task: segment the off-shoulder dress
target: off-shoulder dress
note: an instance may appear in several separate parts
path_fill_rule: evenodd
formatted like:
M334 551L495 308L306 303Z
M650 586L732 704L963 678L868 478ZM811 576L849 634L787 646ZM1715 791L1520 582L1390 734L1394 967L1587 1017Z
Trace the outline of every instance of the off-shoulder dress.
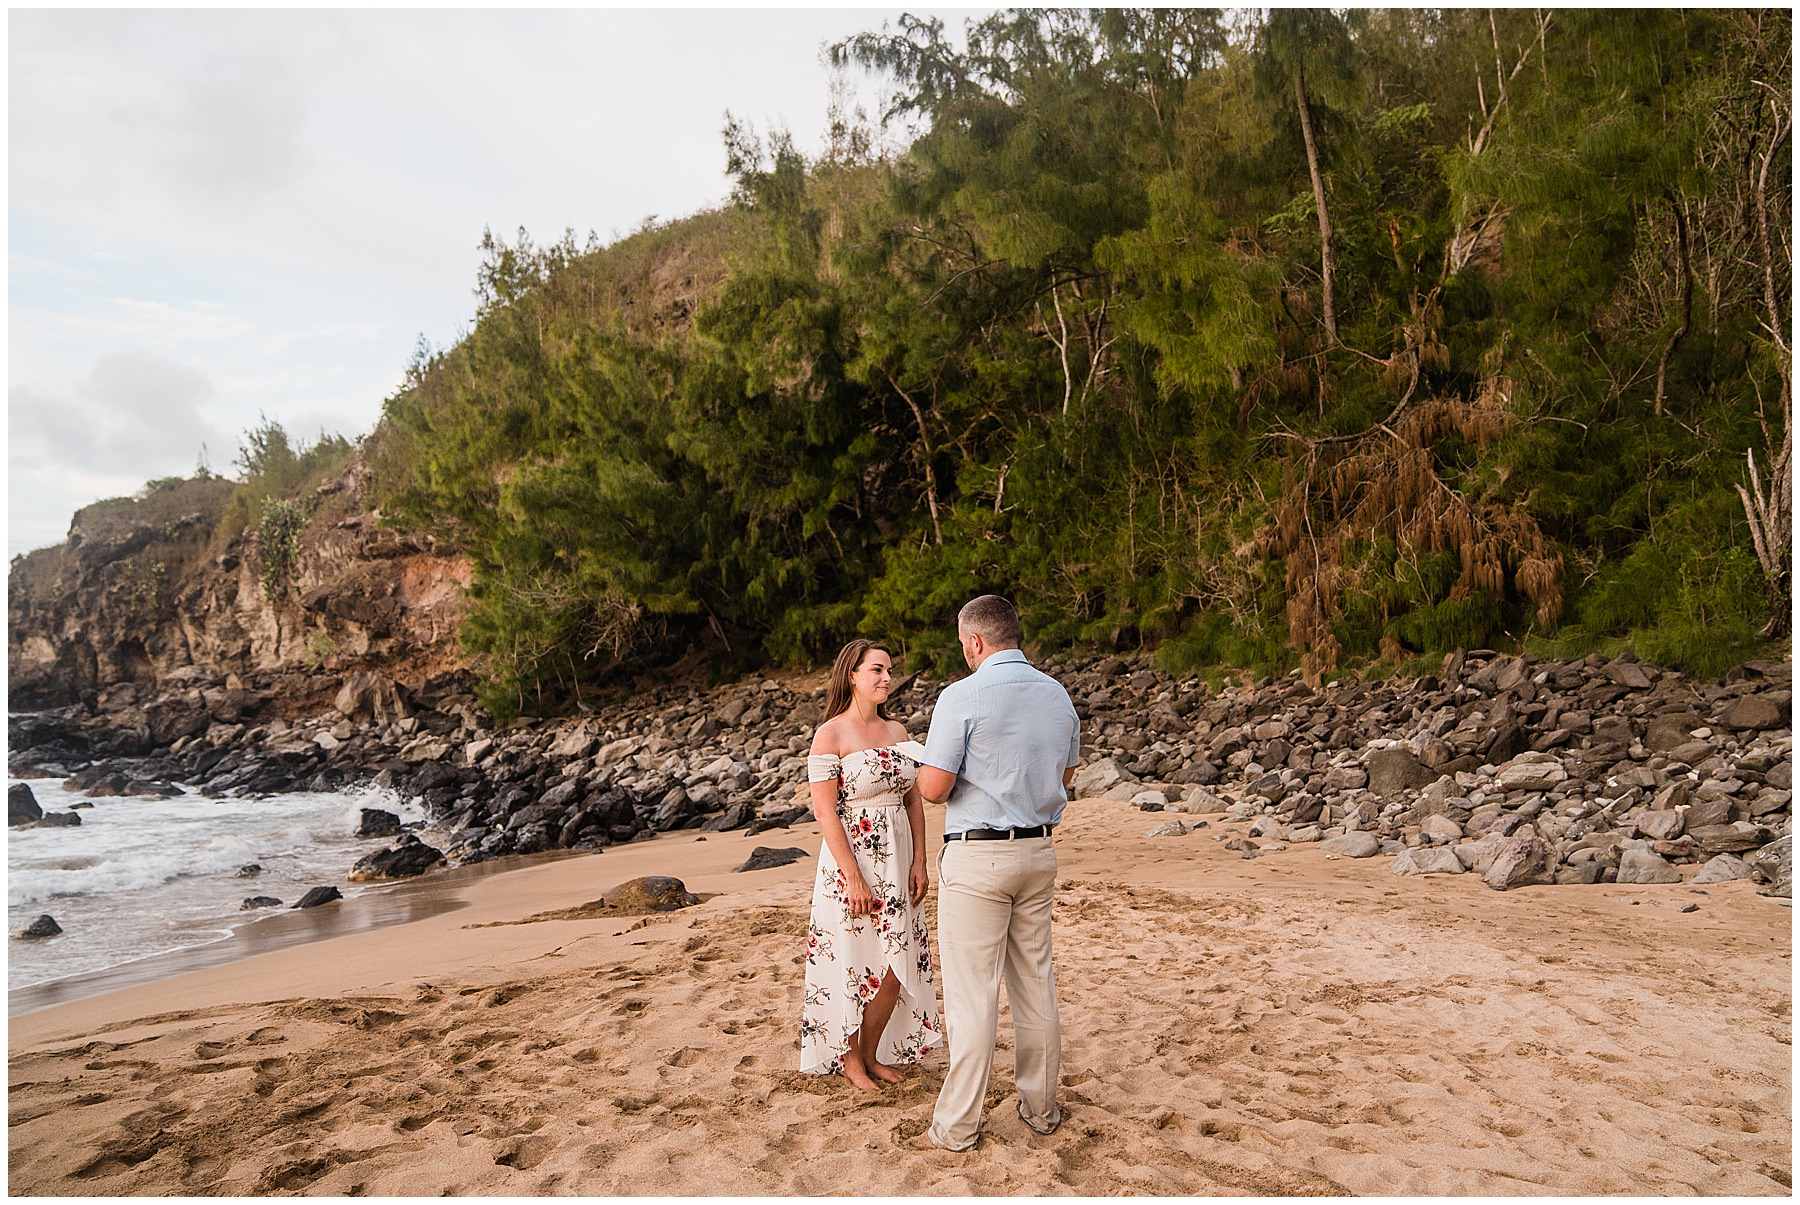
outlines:
M821 848L809 922L801 1037L800 1070L818 1075L839 1072L866 1005L875 995L886 972L892 969L901 993L877 1051L877 1059L890 1065L914 1062L942 1041L926 922L921 909L910 904L907 875L915 852L903 800L919 772L917 762L890 745L834 757L809 757L809 778L824 782L836 770L838 813L864 880L879 906L872 915L852 915L845 909L846 879L827 845Z

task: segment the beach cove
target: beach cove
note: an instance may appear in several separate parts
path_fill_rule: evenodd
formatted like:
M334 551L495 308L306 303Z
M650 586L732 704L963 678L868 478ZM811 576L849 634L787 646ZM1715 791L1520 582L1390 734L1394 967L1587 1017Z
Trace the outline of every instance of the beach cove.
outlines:
M898 1144L925 1128L945 1061L940 1051L880 1095L795 1071L805 918L819 841L815 824L756 835L683 831L460 884L461 907L17 1016L10 1025L10 1176L14 1194L85 1194L750 1194L1625 1194L1788 1195L1791 1178L1791 912L1748 881L1487 889L1475 875L1395 877L1385 859L1352 860L1302 845L1249 860L1217 839L1243 822L1224 818L1179 838L1148 838L1158 819L1122 800L1073 803L1058 836L1057 968L1065 1034L1062 1129L1032 1134L1013 1112L1005 1028L981 1146L965 1154L915 1152ZM675 874L704 902L676 913L617 917L578 909L622 881ZM757 844L801 847L809 856L779 869L735 873ZM928 811L934 849L943 812Z

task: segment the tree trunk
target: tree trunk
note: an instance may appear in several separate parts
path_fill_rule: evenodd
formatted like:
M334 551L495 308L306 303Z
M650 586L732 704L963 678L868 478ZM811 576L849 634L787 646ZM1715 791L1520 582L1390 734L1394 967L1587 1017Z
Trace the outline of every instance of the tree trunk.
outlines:
M1693 285L1689 259L1689 250L1686 220L1681 197L1671 192L1669 198L1675 219L1677 239L1676 243L1682 307L1680 324L1663 350L1658 365L1653 410L1657 417L1663 416L1666 394L1667 372L1672 355L1689 330L1691 314Z
M1323 318L1328 344L1335 345L1338 341L1333 289L1334 262L1330 223L1314 133L1304 85L1303 71L1295 70L1296 99L1308 161L1321 239L1321 262Z

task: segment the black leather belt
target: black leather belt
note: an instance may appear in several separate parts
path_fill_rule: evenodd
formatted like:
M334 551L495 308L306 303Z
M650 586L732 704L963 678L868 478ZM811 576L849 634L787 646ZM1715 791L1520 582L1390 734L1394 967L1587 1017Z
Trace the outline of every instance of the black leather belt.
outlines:
M989 829L973 829L958 833L945 833L945 841L970 840L1007 840L1044 837L1051 835L1053 825L1041 825L1027 828L1017 828L1001 830Z

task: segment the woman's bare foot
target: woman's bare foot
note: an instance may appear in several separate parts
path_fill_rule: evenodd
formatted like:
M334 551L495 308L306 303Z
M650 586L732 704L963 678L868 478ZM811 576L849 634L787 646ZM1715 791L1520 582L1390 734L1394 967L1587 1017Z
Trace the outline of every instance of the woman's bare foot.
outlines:
M880 1086L864 1066L861 1057L853 1051L847 1051L843 1057L842 1070L845 1077L854 1085L860 1089L867 1091L878 1091Z
M889 1083L898 1083L903 1081L904 1076L893 1067L874 1060L867 1060L866 1065L868 1073L876 1079Z

